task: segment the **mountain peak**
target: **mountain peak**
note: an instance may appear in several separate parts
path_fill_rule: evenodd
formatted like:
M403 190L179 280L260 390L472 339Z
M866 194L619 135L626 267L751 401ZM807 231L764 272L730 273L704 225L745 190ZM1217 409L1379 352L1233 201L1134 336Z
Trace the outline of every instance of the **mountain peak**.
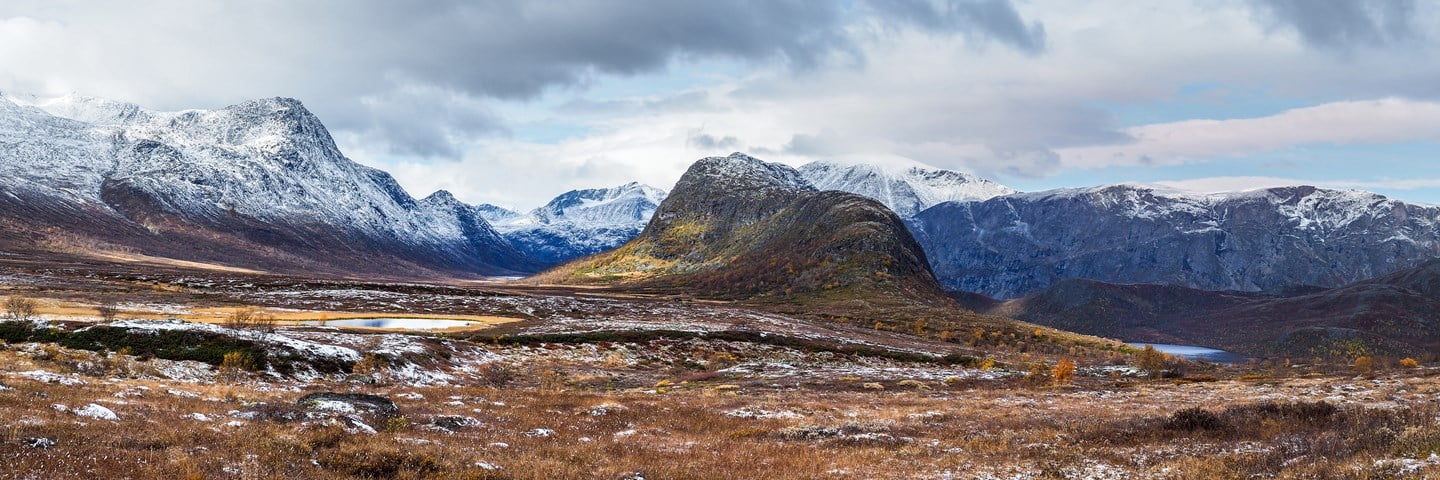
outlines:
M617 187L573 190L560 195L545 205L530 213L539 223L547 224L561 222L571 222L591 224L630 224L646 221L666 195L664 191L636 182L631 182Z
M421 200L423 203L438 204L454 204L461 203L451 192L441 189L443 190L438 190Z
M718 182L731 188L752 189L773 188L802 191L817 191L796 169L783 164L766 162L737 151L726 157L707 157L695 162L681 179L681 184L688 180L695 182ZM680 182L675 189L680 190Z

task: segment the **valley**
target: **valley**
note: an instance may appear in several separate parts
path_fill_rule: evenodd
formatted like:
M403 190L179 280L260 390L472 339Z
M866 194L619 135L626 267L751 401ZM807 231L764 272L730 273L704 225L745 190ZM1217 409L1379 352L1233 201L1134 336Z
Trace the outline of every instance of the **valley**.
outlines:
M1260 474L1294 478L1424 478L1440 468L1428 451L1440 436L1433 397L1440 389L1440 368L1417 366L1250 362L1228 365L1170 359L1147 366L1134 348L1112 341L972 314L946 318L923 306L897 311L893 300L872 311L850 302L848 322L817 303L807 308L764 300L713 300L603 288L464 281L436 283L354 281L5 258L5 295L36 299L50 327L25 332L0 322L0 417L0 454L14 471L49 471L48 478L140 477L241 478L736 478L1229 478ZM294 319L353 317L471 318L474 328L443 332L355 329L290 324ZM257 307L283 319L272 327L230 326L209 314ZM116 321L101 319L95 308L111 303L123 306ZM130 319L141 312L196 321ZM921 328L906 314L934 313ZM231 362L234 352L248 352L251 364ZM1056 363L1061 357L1077 366L1068 372Z
M913 165L813 163L797 168L740 153L696 159L668 191L641 184L567 191L533 211L467 204L445 190L414 198L389 174L348 160L315 116L293 98L260 99L210 111L154 112L133 105L75 96L31 104L0 95L0 298L6 299L0 334L0 460L26 478L388 478L1068 478L1425 478L1440 474L1435 313L1440 307L1435 208L1362 192L1300 186L1200 195L1132 184L1026 193L968 174ZM1186 358L1196 346L1224 350L1225 358ZM1174 354L1124 342L1157 343Z

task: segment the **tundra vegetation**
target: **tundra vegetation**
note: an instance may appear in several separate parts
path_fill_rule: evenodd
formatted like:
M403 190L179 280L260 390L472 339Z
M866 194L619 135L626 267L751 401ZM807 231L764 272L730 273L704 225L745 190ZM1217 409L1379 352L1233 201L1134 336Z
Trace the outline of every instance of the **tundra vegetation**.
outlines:
M810 316L786 312L786 306L623 296L595 290L470 288L416 285L172 278L158 288L150 277L87 285L61 281L31 293L36 310L0 325L0 457L6 476L56 478L988 478L1249 478L1314 479L1433 478L1440 474L1440 374L1433 356L1394 358L1378 355L1258 359L1232 364L1210 364L1045 328L976 316L947 316L933 309L812 307ZM407 311L500 315L522 319L480 329L441 333L353 330L270 322L276 315L400 314ZM111 324L96 308L120 298L127 320ZM182 325L165 317L209 322Z

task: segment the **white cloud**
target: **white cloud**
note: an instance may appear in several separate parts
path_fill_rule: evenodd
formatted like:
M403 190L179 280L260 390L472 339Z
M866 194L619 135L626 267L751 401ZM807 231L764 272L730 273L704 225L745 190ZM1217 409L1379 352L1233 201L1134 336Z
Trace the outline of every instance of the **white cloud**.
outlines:
M1391 98L1377 100L1337 102L1290 110L1268 117L1227 120L1191 120L1142 126L1124 130L1135 141L1127 143L1062 149L1058 152L1065 166L1084 168L1176 164L1219 157L1241 156L1308 144L1379 144L1400 142L1440 140L1440 103Z

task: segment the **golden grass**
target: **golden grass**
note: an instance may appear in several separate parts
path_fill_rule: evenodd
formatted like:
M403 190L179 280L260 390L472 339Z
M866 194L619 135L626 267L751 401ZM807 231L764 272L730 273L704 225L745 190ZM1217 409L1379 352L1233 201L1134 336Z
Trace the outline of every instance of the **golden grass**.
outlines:
M134 253L129 253L106 251L89 251L84 254L99 259L123 263L182 268L231 273L256 274L263 274L263 271L217 264L182 260L161 257L157 257Z
M273 316L283 325L297 325L309 322L321 322L331 320L381 318L408 318L468 321L482 324L474 327L463 327L457 330L467 330L520 321L520 318L485 315L441 314L378 312L310 311L289 309L260 308L259 313ZM245 307L185 307L177 311L168 312L159 307L151 308L141 305L120 305L118 311L117 318L150 320L177 319L194 322L218 324L224 323L232 314ZM37 314L43 316L82 319L87 318L99 320L99 305L49 298L37 298Z

